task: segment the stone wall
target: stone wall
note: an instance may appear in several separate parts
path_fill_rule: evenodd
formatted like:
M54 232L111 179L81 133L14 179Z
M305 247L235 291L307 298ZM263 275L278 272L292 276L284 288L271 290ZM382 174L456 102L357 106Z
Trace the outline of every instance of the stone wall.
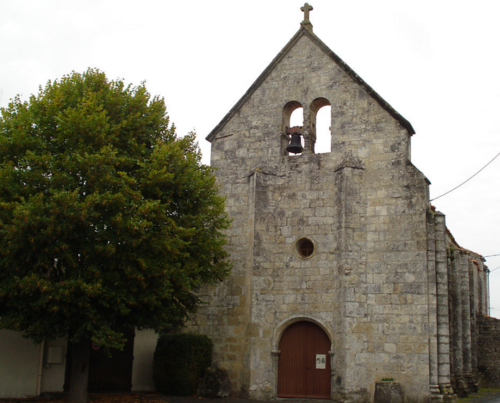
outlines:
M478 330L477 339L477 354L478 368L480 379L480 387L500 387L500 320L495 318L479 315L477 317Z

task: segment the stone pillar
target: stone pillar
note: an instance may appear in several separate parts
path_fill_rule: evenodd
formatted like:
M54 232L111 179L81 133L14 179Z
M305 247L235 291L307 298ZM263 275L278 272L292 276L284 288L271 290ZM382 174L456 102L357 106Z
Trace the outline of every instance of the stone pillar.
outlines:
M281 352L280 350L273 350L271 351L272 357L272 368L274 376L274 382L272 395L273 399L276 399L277 395L278 375L278 366L279 356Z
M471 290L469 286L469 266L473 265L469 258L468 253L461 253L460 260L460 296L462 303L462 309L461 313L462 323L462 337L463 359L463 365L464 377L467 384L467 388L472 391L478 389L478 384L476 379L474 378L472 368L472 350L471 327L471 309L470 302Z
M242 326L243 340L242 346L245 352L243 359L243 364L239 375L241 388L240 386L239 397L244 398L249 398L249 391L252 380L252 368L251 364L252 350L252 340L250 336L251 318L252 303L251 299L253 294L252 289L252 275L254 252L256 213L256 201L259 183L258 170L255 170L251 176L249 182L248 195L248 199L247 238L248 243L245 279L244 285L247 291L245 301L242 307L245 311L245 315L247 322ZM241 329L235 329L236 332Z
M489 308L489 275L490 271L487 267L483 266L484 267L483 272L480 273L479 278L480 299L479 314L483 315L488 316L490 315Z
M453 395L453 390L450 383L451 379L450 366L450 344L449 325L448 294L448 266L447 255L446 234L445 217L441 212L435 212L435 230L436 260L437 290L437 331L438 353L438 381L440 390L443 395Z
M467 376L472 375L471 358L471 346L470 323L470 302L469 281L468 277L469 271L468 267L469 265L468 254L462 253L461 252L459 270L460 292L461 308L462 330L463 367L464 375Z
M437 332L437 295L436 272L436 256L435 233L435 221L434 214L429 210L427 213L427 250L428 294L429 342L429 373L430 391L431 395L440 395L438 375L438 355Z
M308 105L303 105L303 131L304 145L304 149L303 154L310 154L314 153L313 150L313 145L312 138L313 134L311 129L312 125L311 126L310 111Z
M468 280L469 278L470 301L470 310L471 332L471 360L472 372L474 376L477 376L477 325L478 299L479 299L477 282L478 280L478 268L471 262L469 262L469 273Z
M463 301L461 297L462 290L461 281L460 261L461 257L460 252L451 249L449 259L449 282L450 286L449 293L449 313L451 321L450 331L451 333L451 348L452 356L451 365L453 386L459 397L468 397L468 388L463 376L464 372L463 363L463 334L462 305Z
M338 339L340 343L336 360L339 369L335 372L336 377L333 381L332 395L334 399L341 399L347 402L365 401L368 392L365 380L365 369L355 365L356 357L360 350L360 345L355 341L350 327L360 319L347 315L346 304L357 305L360 311L366 310L366 303L351 301L348 296L360 291L366 285L359 280L365 270L365 259L358 253L353 252L352 245L354 237L353 222L355 215L354 206L359 197L359 185L364 169L363 163L348 152L342 159L341 163L335 168L335 184L337 191L335 202L336 213L335 222L335 229L337 233L337 261L338 273L341 278L339 286L343 290L339 306L341 310L340 322L338 327L340 334ZM362 337L358 332L357 337Z

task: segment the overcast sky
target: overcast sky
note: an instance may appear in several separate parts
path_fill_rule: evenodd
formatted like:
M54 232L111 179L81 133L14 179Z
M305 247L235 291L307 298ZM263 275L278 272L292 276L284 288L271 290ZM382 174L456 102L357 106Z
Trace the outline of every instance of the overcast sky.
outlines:
M19 93L24 101L43 84L73 71L83 72L89 67L96 67L104 71L110 79L124 78L126 82L137 84L145 80L149 92L165 98L169 114L181 135L196 129L205 162L209 164L209 144L203 139L225 115L299 28L303 15L300 9L304 2L292 0L240 1L178 0L0 0L0 106L6 107L10 99ZM315 34L414 126L416 133L412 139L412 161L431 181L431 197L437 197L469 178L500 152L500 2L496 0L465 1L461 0L348 0L310 0L314 9L310 15ZM500 253L499 229L500 225L500 157L476 177L459 189L432 203L447 216L447 225L460 245L486 256ZM491 273L491 315L500 318L500 269ZM487 264L492 271L500 266L500 256L487 258Z

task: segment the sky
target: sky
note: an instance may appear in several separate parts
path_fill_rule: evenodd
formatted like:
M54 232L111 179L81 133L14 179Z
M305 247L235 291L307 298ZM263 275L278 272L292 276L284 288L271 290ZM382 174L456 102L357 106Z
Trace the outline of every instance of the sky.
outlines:
M18 94L25 100L47 82L74 71L83 72L90 67L100 68L110 79L123 78L127 83L138 84L144 81L150 93L164 97L170 118L180 135L196 130L205 163L210 162L210 145L204 139L241 97L260 74L297 31L303 18L300 8L305 3L293 0L269 0L262 2L243 0L141 0L0 0L0 107L6 107L9 100ZM435 198L457 186L476 173L500 152L500 26L498 19L500 4L498 0L465 1L461 0L348 0L309 0L314 9L310 14L315 34L405 118L410 121L416 132L412 139L412 161L431 182L431 198ZM500 254L499 230L500 226L500 156L469 182L433 203L446 217L448 227L460 246L486 256ZM491 316L500 317L500 256L486 257L490 273Z

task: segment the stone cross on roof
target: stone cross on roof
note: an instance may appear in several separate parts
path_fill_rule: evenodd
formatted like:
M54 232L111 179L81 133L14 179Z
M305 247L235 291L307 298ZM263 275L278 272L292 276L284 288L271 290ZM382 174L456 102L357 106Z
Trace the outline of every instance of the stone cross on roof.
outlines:
M302 8L301 6L301 11L304 12L304 19L301 24L305 28L311 31L312 31L312 25L309 19L309 12L313 10L313 7L306 2Z

